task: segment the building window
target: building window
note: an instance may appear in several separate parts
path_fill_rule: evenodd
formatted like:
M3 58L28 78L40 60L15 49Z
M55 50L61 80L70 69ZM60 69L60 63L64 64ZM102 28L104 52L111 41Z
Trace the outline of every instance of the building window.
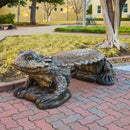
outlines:
M31 6L29 6L30 11L31 10Z
M123 12L128 12L128 4L124 4L123 7Z
M53 9L56 11L57 11L57 8Z
M101 13L101 6L99 4L97 7L97 13Z
M36 7L36 10L39 10L39 7ZM29 10L31 10L31 6L29 6Z
M7 5L7 8L11 8L11 5Z
M63 8L59 9L62 11L63 11Z

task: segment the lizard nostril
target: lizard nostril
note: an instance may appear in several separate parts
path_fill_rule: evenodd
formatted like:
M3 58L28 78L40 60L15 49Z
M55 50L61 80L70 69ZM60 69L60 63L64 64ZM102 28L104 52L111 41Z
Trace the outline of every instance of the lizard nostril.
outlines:
M41 62L41 59L37 59L37 62Z

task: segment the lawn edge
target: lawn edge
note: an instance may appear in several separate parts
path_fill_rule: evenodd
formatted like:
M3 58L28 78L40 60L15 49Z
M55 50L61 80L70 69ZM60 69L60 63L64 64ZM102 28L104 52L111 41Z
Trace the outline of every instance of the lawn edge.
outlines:
M90 32L79 32L73 31L75 32L67 31L54 31L54 32L67 34L68 33L72 33L77 34L75 33L84 34L91 34L100 35L101 34L106 35L106 33L102 33ZM118 34L119 36L124 35L130 35L130 33L120 33Z

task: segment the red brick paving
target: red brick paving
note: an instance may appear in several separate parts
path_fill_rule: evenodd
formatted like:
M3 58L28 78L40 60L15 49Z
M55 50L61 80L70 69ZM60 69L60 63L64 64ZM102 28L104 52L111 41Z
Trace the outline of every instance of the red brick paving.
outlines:
M5 125L7 129L13 128L14 127L18 127L18 123L15 121L10 117L3 117L5 118L1 118L1 123Z
M43 130L53 130L54 129L49 123L45 122L45 120L43 118L42 120L38 120L34 122L37 127L42 129Z
M107 128L101 126L94 122L95 123L88 124L87 127L89 127L90 130L107 130ZM111 130L111 129L110 128L110 130ZM114 130L114 129L113 128L113 130ZM116 130L116 129L115 128L115 130Z
M103 86L96 84L89 83L81 81L74 79L73 78L69 87L72 93L72 98L67 102L61 106L57 108L49 110L40 110L36 108L35 104L25 100L17 98L13 96L13 91L1 92L0 95L0 130L4 130L8 129L13 130L50 130L129 130L130 128L130 93L129 95L130 89L130 73L123 71L116 70L116 80L115 85L111 86Z

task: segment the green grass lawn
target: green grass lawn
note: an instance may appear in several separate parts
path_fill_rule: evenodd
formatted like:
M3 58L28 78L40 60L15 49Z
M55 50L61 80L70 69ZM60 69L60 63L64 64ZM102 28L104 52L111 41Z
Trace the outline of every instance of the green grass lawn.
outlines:
M19 51L22 50L27 50L34 49L34 51L40 50L42 55L43 54L50 55L50 54L55 53L61 51L65 51L74 49L89 48L94 48L99 50L103 53L108 57L116 56L120 55L120 50L119 52L116 48L110 49L100 49L96 48L93 46L92 45L102 42L104 38L104 36L97 37L93 36L72 35L68 35L56 34L58 35L50 34L44 34L42 35L23 36L15 37L9 37L4 40L1 42L0 43L0 73L5 73L10 69L12 61L16 58ZM119 41L120 41L123 43L125 43L130 46L130 37L119 37Z
M105 27L103 26L85 26L87 27L81 26L69 26L67 27L60 27L55 29L55 31L64 32L76 32L91 33L106 33ZM130 34L130 26L121 26L119 29L119 34Z

